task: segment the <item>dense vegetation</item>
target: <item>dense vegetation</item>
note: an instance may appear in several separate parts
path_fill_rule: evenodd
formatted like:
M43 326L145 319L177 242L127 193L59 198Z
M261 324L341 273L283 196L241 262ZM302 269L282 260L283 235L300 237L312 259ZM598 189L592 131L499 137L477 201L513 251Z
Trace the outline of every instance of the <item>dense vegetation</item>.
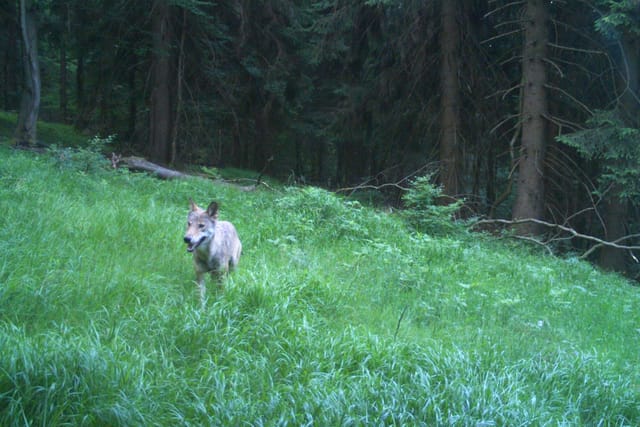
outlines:
M637 250L640 169L639 130L640 9L636 0L507 1L328 0L318 1L284 0L255 1L133 0L8 0L0 3L0 107L5 111L21 111L14 125L16 143L36 144L35 117L72 124L86 135L117 135L111 150L124 154L134 153L163 164L229 166L259 171L293 182L307 182L335 189L365 184L379 189L377 199L397 206L410 179L429 173L442 187L447 200L465 200L459 215L538 220L516 224L517 234L536 237L553 251L582 253L606 268L639 274L632 250ZM576 239L577 232L616 244L595 245L596 240Z
M618 276L602 273L578 259L558 259L513 243L472 235L454 225L421 233L414 229L434 224L402 215L382 213L316 188L285 188L276 184L249 192L197 178L169 182L104 167L105 160L86 151L59 150L39 155L0 146L0 425L432 425L637 425L640 421L640 375L636 365L640 343L640 293ZM190 257L181 240L190 196L204 204L213 197L221 203L221 217L237 224L245 249L239 270L228 278L224 294L212 291L205 310L199 307Z

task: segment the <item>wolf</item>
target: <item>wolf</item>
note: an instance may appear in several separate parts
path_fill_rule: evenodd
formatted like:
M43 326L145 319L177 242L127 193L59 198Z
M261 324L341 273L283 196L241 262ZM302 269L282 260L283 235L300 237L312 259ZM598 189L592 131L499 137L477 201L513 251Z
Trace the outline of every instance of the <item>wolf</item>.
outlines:
M235 227L231 222L218 220L218 202L212 201L206 210L202 209L190 198L190 210L188 214L186 232L183 240L187 245L187 251L193 254L194 265L201 303L204 305L206 289L205 284L205 273L210 273L222 289L222 277L231 270L235 269L238 264L242 250L242 245Z

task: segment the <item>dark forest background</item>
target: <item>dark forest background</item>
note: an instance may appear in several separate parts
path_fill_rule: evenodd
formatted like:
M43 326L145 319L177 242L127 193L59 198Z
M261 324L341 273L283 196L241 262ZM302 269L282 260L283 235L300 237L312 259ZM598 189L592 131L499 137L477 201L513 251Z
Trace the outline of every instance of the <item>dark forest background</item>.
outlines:
M260 1L140 0L0 0L0 109L18 113L15 136L16 145L38 145L35 119L71 124L87 135L116 135L113 152L142 155L157 163L178 167L194 164L261 171L290 182L314 184L337 190L377 188L376 196L381 202L396 205L413 178L429 174L442 189L441 203L464 199L459 215L511 221L517 235L584 256L608 268L636 275L635 245L640 244L640 91L640 0L545 1L405 0Z

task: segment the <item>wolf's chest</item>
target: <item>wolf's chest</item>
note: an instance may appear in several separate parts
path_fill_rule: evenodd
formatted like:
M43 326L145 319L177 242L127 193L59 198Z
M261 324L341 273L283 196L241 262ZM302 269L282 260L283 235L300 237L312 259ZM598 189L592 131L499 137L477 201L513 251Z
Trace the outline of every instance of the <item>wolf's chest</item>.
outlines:
M215 270L219 269L222 264L222 260L220 255L216 249L215 245L211 245L211 241L206 245L202 245L194 254L194 260L202 267L206 267L206 270Z

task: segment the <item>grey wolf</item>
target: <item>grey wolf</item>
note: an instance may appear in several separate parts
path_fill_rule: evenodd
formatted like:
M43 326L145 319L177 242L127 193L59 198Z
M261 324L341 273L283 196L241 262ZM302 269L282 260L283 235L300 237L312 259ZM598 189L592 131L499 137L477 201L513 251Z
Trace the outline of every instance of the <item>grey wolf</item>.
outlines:
M235 227L231 222L218 220L218 205L215 201L211 202L206 210L201 209L190 198L190 210L188 214L186 232L183 240L187 245L187 251L193 254L194 267L200 294L201 303L204 305L206 289L205 284L206 273L210 273L213 279L218 282L218 287L222 288L222 277L237 266L242 250L242 245Z

